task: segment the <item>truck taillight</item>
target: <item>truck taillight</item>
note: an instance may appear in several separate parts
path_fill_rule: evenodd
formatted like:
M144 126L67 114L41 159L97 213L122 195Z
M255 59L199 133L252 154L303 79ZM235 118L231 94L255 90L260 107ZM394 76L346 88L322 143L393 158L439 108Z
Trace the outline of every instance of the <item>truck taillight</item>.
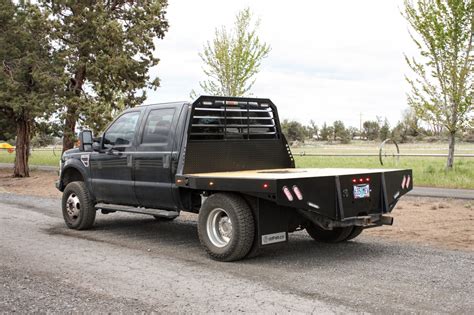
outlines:
M356 184L356 183L360 182L358 183L365 183L363 182L369 183L370 181L370 177L365 177L367 178L358 178L360 179L354 178L352 179L352 183Z
M292 188L298 200L303 200L303 196L301 191L295 184Z
M405 188L408 189L410 184L411 178L411 177L409 174L407 177L406 184Z
M286 197L290 202L294 200L294 198L290 190L287 186L283 186L282 190Z
M405 188L405 184L407 180L406 176L403 176L403 178L401 184L401 188Z

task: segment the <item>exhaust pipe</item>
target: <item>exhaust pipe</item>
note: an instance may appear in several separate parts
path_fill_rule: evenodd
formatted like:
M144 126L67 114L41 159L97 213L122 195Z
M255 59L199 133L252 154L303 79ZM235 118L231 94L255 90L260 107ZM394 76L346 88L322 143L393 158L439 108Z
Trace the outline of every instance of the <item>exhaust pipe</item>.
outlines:
M394 221L393 217L387 216L381 216L380 221L381 224L384 225L393 225L393 219Z

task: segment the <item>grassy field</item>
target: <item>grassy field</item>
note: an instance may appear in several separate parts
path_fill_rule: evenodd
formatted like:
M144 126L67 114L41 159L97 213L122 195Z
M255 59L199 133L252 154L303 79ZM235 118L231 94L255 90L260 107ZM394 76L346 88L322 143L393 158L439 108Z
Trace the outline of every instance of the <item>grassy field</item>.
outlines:
M48 151L34 151L31 153L29 161L30 165L38 165L59 166L59 162L61 153L60 149L54 153L52 150ZM15 153L9 153L5 150L0 150L0 163L14 163Z
M449 172L445 171L446 158L420 157L400 157L398 164L392 159L385 159L385 168L412 168L414 173L414 181L416 185L423 186L474 189L474 158L455 158L455 170ZM301 152L310 153L337 154L342 153L378 153L378 144L362 142L348 145L328 145L314 144L292 148L297 167L304 167L327 168L333 167L340 168L382 168L377 157L326 157L300 156ZM446 153L447 145L443 143L432 144L420 143L422 144L404 144L400 146L400 153ZM58 166L60 156L60 150L56 150L56 154L51 151L33 151L30 158L30 165L43 165ZM474 144L462 144L457 145L456 154L474 154ZM0 163L13 163L14 154L8 153L4 150L0 150ZM388 152L393 149L387 146Z
M455 162L455 169L449 172L445 171L445 158L436 158L400 157L398 165L394 163L386 163L385 168L408 168L413 169L414 185L421 186L461 188L474 189L474 158L457 158ZM297 167L303 167L326 168L332 167L343 168L382 168L377 157L321 157L295 156L295 159Z

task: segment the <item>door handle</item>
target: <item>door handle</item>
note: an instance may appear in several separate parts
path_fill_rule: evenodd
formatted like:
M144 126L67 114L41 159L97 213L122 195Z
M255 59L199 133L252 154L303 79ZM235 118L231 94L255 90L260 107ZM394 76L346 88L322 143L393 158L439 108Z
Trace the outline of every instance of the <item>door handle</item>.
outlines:
M163 156L163 168L169 168L170 166L170 160L172 159L171 155L167 154Z
M119 156L122 155L122 152L114 148L110 148L110 149L106 151L106 154Z

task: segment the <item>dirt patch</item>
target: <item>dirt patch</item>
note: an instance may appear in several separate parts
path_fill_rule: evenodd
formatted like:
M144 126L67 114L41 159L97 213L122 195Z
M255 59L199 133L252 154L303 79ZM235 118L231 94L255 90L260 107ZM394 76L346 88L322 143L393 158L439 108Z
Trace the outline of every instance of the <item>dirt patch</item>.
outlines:
M394 226L387 226L365 230L364 234L389 238L405 241L415 242L423 244L439 246L445 248L474 251L474 201L470 201L458 199L446 199L411 197L403 197L393 211L394 222Z
M368 235L441 247L445 248L474 251L474 201L451 199L423 198L418 197L403 197L392 213L394 219L394 226L385 226L364 231L364 235ZM6 192L20 194L61 198L61 193L54 187L57 176L56 172L30 171L31 178L11 178L12 170L0 169L0 192Z
M56 172L41 171L35 170L30 172L30 177L26 178L16 178L12 177L13 170L9 169L0 169L0 193L2 192L47 197L61 197L61 193L55 187L55 181L59 178Z

